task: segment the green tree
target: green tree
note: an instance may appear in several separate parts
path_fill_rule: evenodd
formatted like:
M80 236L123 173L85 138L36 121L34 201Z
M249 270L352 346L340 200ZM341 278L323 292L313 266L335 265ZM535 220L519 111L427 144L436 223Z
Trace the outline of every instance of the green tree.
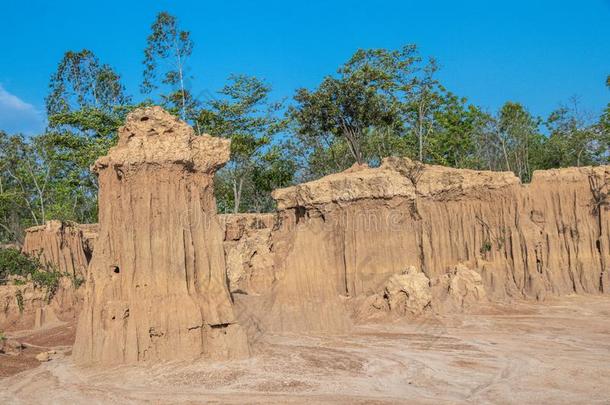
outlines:
M75 220L81 222L89 222L97 220L97 178L91 174L89 167L99 156L104 155L116 141L116 132L131 108L130 104L131 100L126 94L119 75L109 66L101 63L97 57L89 50L83 50L79 52L67 51L59 63L56 72L51 76L49 94L46 99L46 103L49 121L49 132L43 137L50 153L51 147L56 166L61 164L62 182L66 187L59 187L54 191L63 193L63 204L54 207L58 214L54 217Z
M474 145L474 169L480 169L497 171L502 170L507 170L507 163L504 144L499 132L498 125L498 120L492 114L483 111L477 107L470 106L473 113L472 134L472 141Z
M589 165L603 163L607 154L607 144L604 140L603 133L593 124L593 120L581 110L577 99L573 98L569 104L561 107L550 114L546 122L549 132L549 136L545 146L545 152L542 158L544 159L544 168Z
M543 137L539 130L540 121L532 116L520 103L508 102L500 109L497 126L498 138L505 164L505 169L513 172L524 182L529 182L533 171L536 167L536 159L538 158Z
M481 127L486 124L484 113L475 106L466 104L466 99L458 97L450 92L438 97L430 119L433 124L426 143L426 155L431 163L460 168L477 168L482 165L481 156L477 153L478 137L485 129Z
M2 183L2 189L0 193L0 200L3 206L0 210L3 214L3 222L1 227L15 239L20 240L25 227L44 224L45 220L57 217L56 205L62 203L61 193L66 191L71 186L64 175L63 166L57 158L54 148L45 135L26 138L20 135L9 136L1 133L0 142L0 163ZM19 216L17 228L13 222L15 214ZM7 210L14 215L7 214Z
M271 192L277 188L284 187L292 183L296 169L296 162L287 154L288 148L281 144L279 145L274 145L261 154L260 158L256 160L251 173L251 182L250 205L253 211L258 212L271 212L275 207L275 203L271 196Z
M0 241L4 242L19 241L22 234L22 219L28 215L27 211L23 208L24 202L21 198L19 189L19 185L11 175L14 160L12 156L13 145L13 140L4 131L0 131Z
M413 80L413 90L408 98L403 103L403 110L407 117L407 121L410 121L412 130L415 134L418 144L417 148L419 161L424 162L425 160L426 140L434 130L435 124L434 120L436 113L441 107L444 89L435 77L439 69L435 59L431 58L428 64L422 68L419 76Z
M306 177L316 177L346 168L354 162L376 165L385 157L394 155L407 156L432 163L458 159L458 155L467 154L465 150L453 152L447 149L448 144L442 145L442 140L455 142L450 133L461 138L456 146L468 149L472 143L468 134L461 134L458 128L448 128L462 121L462 130L467 124L469 111L457 97L446 91L437 79L438 65L432 57L424 64L414 45L407 45L397 50L376 49L358 50L337 72L337 76L327 76L316 90L299 89L295 97L296 105L289 110L301 155L307 163ZM460 164L466 164L466 157L459 156ZM442 156L454 153L453 157ZM444 151L438 150L442 146Z
M282 107L281 103L270 102L269 96L271 88L259 78L242 75L233 75L229 77L229 83L219 91L219 98L210 100L200 113L197 122L201 129L213 135L231 139L231 160L217 175L217 194L220 205L237 213L246 205L249 209L256 209L262 205L252 200L255 187L255 173L262 174L260 165L269 164L269 168L273 173L271 157L281 155L269 154L268 148L272 145L274 136L284 128L284 122L277 114ZM283 176L278 176L276 186L284 185Z
M193 43L190 37L190 32L181 30L175 17L166 12L160 12L151 27L151 33L147 39L147 46L144 52L144 62L145 66L141 91L145 94L149 94L159 88L161 84L169 87L169 93L162 95L164 105L175 112L179 112L179 116L184 120L195 118L197 103L185 87L186 75L186 63L192 53ZM159 76L161 83L157 83Z
M597 126L597 130L599 131L599 143L600 152L599 154L603 162L607 164L610 163L610 103L608 103L600 118ZM610 91L610 74L606 81L606 85Z
M50 92L46 99L46 106L48 117L53 117L71 112L89 108L106 112L110 112L114 106L127 104L129 100L121 83L119 75L108 65L101 63L91 50L84 49L80 51L69 51L65 53L50 81Z
M399 121L399 112L392 92L397 91L395 79L399 70L412 62L412 49L399 52L391 52L384 50L360 50L344 65L338 71L337 77L326 76L316 90L299 89L295 96L296 106L291 107L289 114L294 121L297 135L307 143L329 147L336 142L345 142L353 160L361 165L368 160L364 149L370 134L377 130L395 127ZM346 160L341 156L334 156L334 166L341 166L340 160ZM312 142L307 138L314 138Z

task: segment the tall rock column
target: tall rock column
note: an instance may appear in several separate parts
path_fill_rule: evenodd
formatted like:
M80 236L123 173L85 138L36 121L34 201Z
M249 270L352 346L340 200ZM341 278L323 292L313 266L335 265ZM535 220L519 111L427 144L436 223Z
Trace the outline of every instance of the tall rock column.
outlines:
M127 118L126 125L119 129L119 142L107 155L97 160L93 167L99 178L99 235L90 266L85 302L79 321L73 359L79 363L118 364L138 361L207 358L218 360L247 356L249 350L246 335L236 322L231 296L228 290L223 248L223 234L217 218L213 186L213 174L229 160L230 141L205 135L196 137L191 127L158 107L136 109Z

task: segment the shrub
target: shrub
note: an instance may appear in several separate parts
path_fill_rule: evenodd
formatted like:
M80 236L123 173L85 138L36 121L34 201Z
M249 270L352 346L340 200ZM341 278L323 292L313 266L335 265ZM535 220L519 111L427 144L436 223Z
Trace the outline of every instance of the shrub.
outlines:
M491 242L487 241L485 241L481 247L480 249L480 253L483 255L484 255L492 250L492 246Z
M76 289L80 288L85 282L86 281L85 278L75 275L71 276L70 275L74 288Z
M44 288L46 291L46 301L49 302L53 297L57 291L61 275L58 271L37 271L32 274L32 282L36 288Z
M40 262L36 259L22 254L19 250L12 248L5 249L0 249L0 285L6 284L9 275L17 275L25 277L36 272L41 267Z
M6 284L9 275L17 275L25 278L30 277L35 287L45 289L47 302L51 300L57 291L60 279L62 275L51 266L43 266L38 259L25 255L16 249L11 248L7 249L0 249L0 284ZM23 311L23 297L20 290L18 291L17 300L20 310ZM21 280L16 280L14 285L22 285L25 283Z

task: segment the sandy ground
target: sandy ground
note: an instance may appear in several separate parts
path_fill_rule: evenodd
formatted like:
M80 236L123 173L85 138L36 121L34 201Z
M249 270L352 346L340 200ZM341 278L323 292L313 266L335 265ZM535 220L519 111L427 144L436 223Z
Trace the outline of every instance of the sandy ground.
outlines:
M14 341L21 343L23 347L19 355L0 354L0 378L7 377L39 366L40 362L36 359L36 355L44 351L53 350L63 355L70 353L75 339L75 325L72 323L66 323L58 322L42 330L26 330L5 332L5 335Z
M57 358L36 368L0 380L0 404L34 404L229 403L392 403L451 404L459 403L610 404L610 297L567 297L543 303L520 303L505 307L490 307L477 314L428 318L417 321L359 327L351 336L259 336L254 356L249 359L225 363L190 362L122 367L104 370L73 367L66 350Z

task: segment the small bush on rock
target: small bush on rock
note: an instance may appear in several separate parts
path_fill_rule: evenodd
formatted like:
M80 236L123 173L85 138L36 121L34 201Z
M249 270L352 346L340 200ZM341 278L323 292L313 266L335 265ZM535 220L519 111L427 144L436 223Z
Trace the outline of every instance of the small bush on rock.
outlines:
M45 289L47 302L51 300L59 287L60 278L63 276L51 266L43 266L39 260L33 257L25 255L18 250L13 248L0 249L0 285L6 284L10 276L19 276L24 278L14 280L15 285L21 285L25 284L25 279L30 279L35 288ZM23 302L23 298L17 297L18 302ZM20 305L20 310L23 310L22 305Z
M38 271L41 266L39 261L35 258L29 257L23 254L18 250L13 248L8 248L6 249L0 249L0 285L6 284L10 275L16 275L25 277Z

